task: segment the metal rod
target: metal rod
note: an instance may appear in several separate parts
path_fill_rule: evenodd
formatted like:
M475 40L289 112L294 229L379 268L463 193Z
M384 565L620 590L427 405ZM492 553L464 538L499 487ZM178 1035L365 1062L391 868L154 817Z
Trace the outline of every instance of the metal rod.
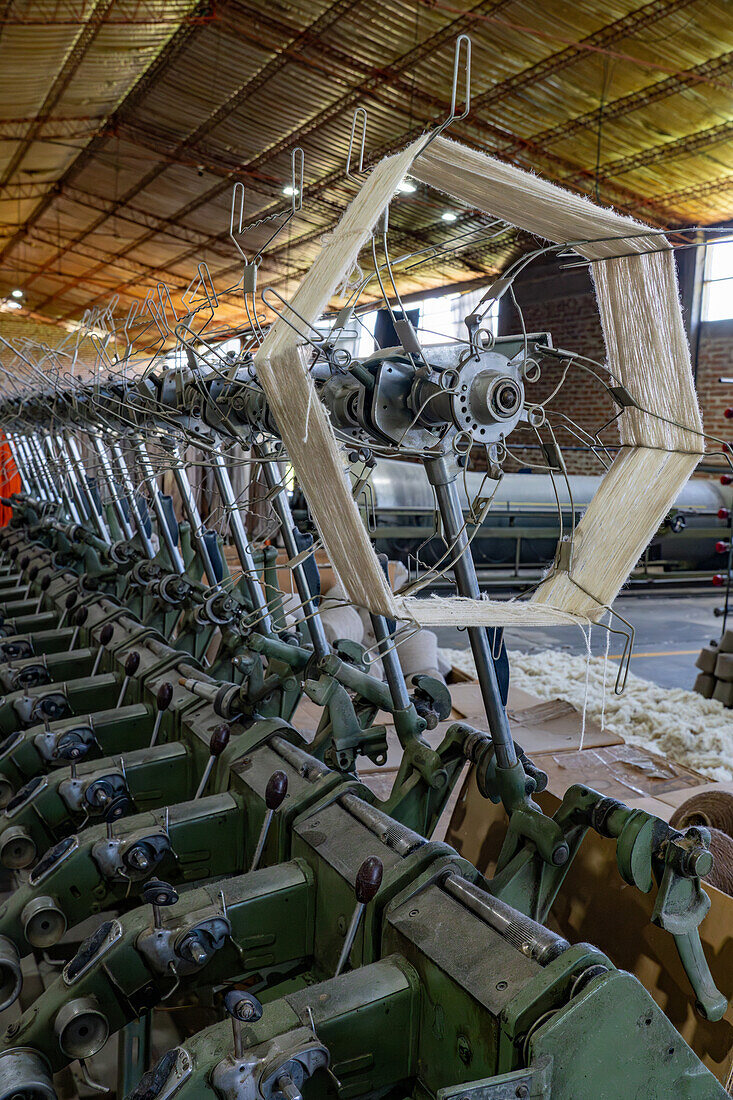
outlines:
M174 461L172 470L175 481L181 497L183 508L190 526L192 539L208 580L211 588L220 589L221 585L217 579L209 550L203 535L201 518L181 454L178 445L174 449Z
M425 468L430 482L434 487L444 529L446 542L451 549L452 566L459 595L473 599L480 599L480 591L474 562L471 553L459 496L455 483L458 471L450 468L445 457L426 459ZM507 769L515 766L517 758L506 712L501 698L487 631L483 626L467 627L468 637L476 665L479 683L498 765Z
M266 812L258 838L250 870L253 871L257 869L264 850L264 848L269 830L275 811L269 808Z
M330 650L321 618L302 562L298 562L291 567L294 580L303 609L305 621L316 655L320 659L326 656ZM271 503L280 523L284 546L291 560L298 557L300 550L295 539L294 522L286 494L271 460L262 462L264 478L271 493ZM264 447L261 452L262 457L269 457Z
M134 449L139 459L144 479L150 494L157 521L159 534L165 544L174 571L179 574L183 574L185 569L182 557L174 539L167 521L154 471L144 443L141 437L136 437L133 442Z
M83 464L76 439L69 432L65 439L71 458L72 465L77 471L80 487L87 503L87 509L102 540L108 544L112 543L111 536L103 514L98 504L88 480Z
M358 929L365 907L365 903L357 903L350 922L335 971L334 976L337 977L343 970L348 960Z
M224 457L221 453L215 450L212 454L213 474L229 520L230 529L240 563L244 574L244 578L250 600L259 618L262 631L266 633L272 633L272 623L266 599L258 578L246 531L233 489Z
M151 560L155 557L155 551L151 540L146 530L138 504L133 484L119 442L115 441L111 447L112 454L117 465L119 476L127 497L128 503L137 531L138 536L142 544L147 558Z
M99 459L101 469L110 495L110 499L120 528L126 541L133 538L133 530L125 512L120 494L117 489L109 456L101 438L93 432L89 436L93 447Z

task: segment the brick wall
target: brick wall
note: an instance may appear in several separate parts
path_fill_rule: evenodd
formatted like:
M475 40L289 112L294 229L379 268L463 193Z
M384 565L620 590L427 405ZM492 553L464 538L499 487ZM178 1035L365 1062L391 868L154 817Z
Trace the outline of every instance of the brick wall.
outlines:
M560 271L555 267L536 272L532 278L519 278L514 289L528 331L550 331L554 346L578 352L604 363L605 354L600 323L590 279L584 270ZM693 363L697 358L697 385L706 431L725 439L733 439L733 420L726 420L723 414L726 407L733 407L733 386L718 383L720 376L733 377L733 321L701 323L698 340L693 340ZM597 427L615 413L616 406L597 383L585 372L571 370L559 395L548 408L566 412L585 428ZM602 468L595 456L568 449L578 444L569 432L561 430L558 435L569 472L577 473L602 473ZM543 367L541 382L526 387L529 400L545 397L560 380L560 371L555 365ZM501 334L521 332L521 323L509 295L505 294L501 301L499 328ZM537 461L537 453L516 445L532 440L532 434L525 429L521 434L515 433L510 442L511 449L523 462ZM681 272L683 312L687 313L686 277L689 273L684 264ZM615 428L610 428L605 435L607 441L615 440ZM693 255L691 251L681 256L686 260ZM721 460L715 457L710 461L718 466Z
M20 340L25 338L44 342L52 346L57 345L68 335L64 329L52 324L45 324L29 318L18 317L15 312L8 312L0 311L0 336L10 341Z
M733 378L733 320L710 322L701 324L697 352L697 388L702 408L704 425L707 432L727 440L733 439L733 420L726 420L723 414L726 407L733 407L733 385L722 384L717 380L723 376ZM715 448L712 442L708 448Z
M586 270L559 271L556 262L550 266L539 268L529 277L520 275L513 289L528 332L550 332L553 346L585 355L602 363L606 358L600 322L590 278ZM559 414L566 414L587 431L595 432L615 414L617 407L602 386L585 370L571 367L557 396L549 403L548 412L555 411L552 423L569 472L601 474L604 467L592 453L575 449L581 444ZM537 437L533 430L526 428L512 434L509 450L519 459L512 469L535 462L546 464L544 455L536 449ZM529 401L542 401L561 383L562 369L559 364L545 362L539 382L525 386ZM522 323L509 294L505 294L500 302L499 334L522 333ZM615 440L615 428L606 433L606 440ZM547 438L547 431L542 429L543 438Z

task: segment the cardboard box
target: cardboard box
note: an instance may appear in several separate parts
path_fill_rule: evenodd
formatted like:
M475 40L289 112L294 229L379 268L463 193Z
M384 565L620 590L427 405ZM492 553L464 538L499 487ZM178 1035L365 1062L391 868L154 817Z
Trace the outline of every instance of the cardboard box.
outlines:
M587 717L583 734L582 712L569 702L557 699L544 701L510 684L507 712L514 738L529 756L544 752L577 751L582 739L586 748L621 744L622 740L618 735L602 728L599 724ZM464 718L467 723L486 730L486 719L478 682L473 682L450 686L453 706Z
M733 1068L733 1006L717 1024L705 1021L694 1011L694 998L671 936L650 923L655 894L645 895L624 883L617 869L614 842L589 831L555 902L548 924L572 942L591 942L605 952L617 967L630 971L638 978L705 1065L725 1084ZM675 805L685 801L696 790L710 786L688 770L651 756L651 770L646 769L640 756L626 758L616 750L604 763L602 752L586 752L574 761L567 753L549 757L552 789L537 797L545 813L553 814L568 783L582 778L588 785L618 797L625 794L624 801L668 821ZM506 818L503 809L482 799L470 772L459 796L445 839L482 871L491 875L505 834ZM706 884L712 907L700 927L701 940L715 984L727 997L733 997L733 899ZM636 798L630 798L630 781L643 792Z
M548 774L548 789L560 798L572 784L586 784L603 795L625 801L648 797L661 798L664 793L701 786L706 780L700 774L650 751L623 743L618 743L594 748L586 748L579 752L554 752L533 754L533 762Z

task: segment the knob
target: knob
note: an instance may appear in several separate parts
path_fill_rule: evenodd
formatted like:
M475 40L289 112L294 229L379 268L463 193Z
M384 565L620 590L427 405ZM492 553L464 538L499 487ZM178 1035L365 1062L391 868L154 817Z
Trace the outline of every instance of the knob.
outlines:
M231 990L224 996L224 1008L232 1020L235 1058L239 1059L243 1057L244 1049L242 1035L242 1023L255 1023L263 1016L263 1006L254 995L238 990Z
M125 663L125 675L127 678L134 676L138 669L140 664L140 655L138 651L132 651L128 656Z
M717 513L717 517L721 520L727 521L730 517L730 510L726 508L720 508Z
M260 1001L252 994L239 990L229 990L224 998L224 1006L227 1013L230 1017L241 1022L251 1023L260 1020L263 1014L263 1007Z
M721 485L726 486L730 485L733 481L733 476L726 474L722 474L719 479Z
M130 680L138 670L140 663L140 656L139 652L133 650L126 658L124 669L125 674L118 699L117 703L117 707L122 707Z
M378 857L368 857L358 869L355 881L354 890L357 903L347 932L336 969L335 977L341 973L348 960L358 929L363 914L366 907L375 897L381 885L383 874L383 863Z
M230 726L222 724L215 727L210 738L209 745L209 757L194 797L197 798L201 797L205 789L216 761L226 748L229 742L230 736Z
M715 574L711 579L712 585L716 587L721 587L725 585L725 578L723 574Z
M223 753L229 742L231 731L229 726L225 724L221 724L216 726L210 738L209 745L209 750L211 758L217 758Z
M728 541L720 540L715 543L715 549L716 553L720 554L727 553L730 548L730 544Z
M155 927L160 929L162 922L162 917L160 909L171 906L179 900L179 896L177 892L170 884L158 879L151 879L145 886L141 892L144 901L153 906L153 918Z
M78 592L70 592L67 596L64 602L64 610L59 620L59 628L63 625L67 616L69 611L73 608L78 601Z
M376 857L369 857L360 866L356 877L354 890L356 899L359 904L365 905L372 901L381 886L383 874L383 863Z
M150 748L156 744L162 722L163 714L170 706L173 696L173 686L169 681L164 681L159 687L156 696L156 704L157 712L154 723L150 741Z
M288 777L283 771L279 770L272 774L266 786L265 793L265 800L266 812L255 849L250 871L256 870L260 862L274 814L279 808L286 797L288 786Z
M69 645L68 650L69 652L73 650L77 642L80 629L88 617L88 609L85 607L80 607L74 611L73 615L74 629Z
M168 709L173 697L173 685L168 681L164 681L159 687L156 696L156 706L158 711L162 712Z
M102 627L100 633L99 646L91 673L92 677L96 675L99 669L104 650L112 640L114 633L114 627L109 623L105 623Z
M287 795L288 785L288 779L285 772L279 770L274 772L268 781L265 792L265 803L268 810L278 810Z

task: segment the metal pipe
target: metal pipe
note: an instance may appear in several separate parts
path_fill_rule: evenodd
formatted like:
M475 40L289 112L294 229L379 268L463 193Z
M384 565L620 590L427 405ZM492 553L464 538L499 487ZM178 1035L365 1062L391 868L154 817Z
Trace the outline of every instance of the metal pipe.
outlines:
M12 458L20 478L22 490L29 494L33 491L30 478L24 461L19 458L21 452L14 434L7 430L5 430L5 437L8 443Z
M111 446L112 454L117 465L119 476L128 500L128 505L136 527L138 536L142 544L147 558L151 560L155 557L155 550L152 542L145 528L141 513L139 509L133 484L119 442L115 441Z
M68 513L77 524L86 524L88 517L81 494L72 470L70 460L57 438L56 443L61 455L54 455L51 438L47 437L44 441L49 458L57 465L57 478L61 500L64 504ZM63 457L66 472L62 473L61 464L61 457Z
M320 659L330 653L330 648L319 612L302 562L298 562L291 569L303 610L304 620L312 642L316 656ZM294 522L286 494L274 469L272 460L265 460L262 464L264 477L271 494L271 503L279 520L285 549L291 561L299 556L300 550L295 539ZM260 452L262 459L267 459L267 452L263 447Z
M180 575L184 573L185 569L182 557L174 541L172 533L168 524L160 497L160 493L153 468L142 438L138 437L133 440L133 447L139 459L144 478L150 495L157 522L159 534L165 544L174 571Z
M441 881L445 890L517 948L523 954L545 966L569 948L570 944L562 937L514 908L502 900L481 889L466 879L454 873L450 873Z
M126 540L130 540L133 536L133 529L125 513L121 498L117 489L109 456L100 437L94 433L90 433L89 437L100 462L100 466L109 492L111 502L120 528Z
M262 633L272 633L272 623L266 599L258 578L245 527L237 503L224 457L219 451L213 451L212 456L212 467L215 480L229 521L230 529L242 570L250 601L260 620Z
M459 596L480 599L480 590L455 482L458 470L451 470L445 458L441 457L426 459L425 466L430 483L434 486L444 529L446 542L450 550L453 571ZM506 712L501 698L487 631L483 626L467 627L469 641L477 669L479 683L498 765L508 770L516 765L517 758Z
M46 498L50 501L56 503L61 503L61 498L53 483L49 468L41 447L37 439L32 432L26 438L30 450L36 461L36 467L46 489Z
M45 442L49 458L55 463L62 495L65 491L65 484L69 485L80 516L80 522L87 524L91 517L89 507L81 488L78 472L74 466L70 453L66 446L64 438L60 433L52 437L46 437ZM53 450L53 443L56 447L56 454Z
M210 587L221 590L221 584L217 580L209 550L203 537L202 522L195 498L178 445L177 445L174 449L174 461L172 470L175 481L181 497L183 508L189 523L191 531L191 536L208 580Z
M69 432L65 439L71 459L72 467L76 470L82 492L86 499L87 509L102 540L109 545L112 540L103 514L95 498L88 480L76 440Z
M410 708L411 703L403 672L393 640L393 633L389 628L388 622L384 616L372 614L371 620L375 635L379 652L395 710L403 711Z
M24 461L29 475L32 475L32 482L41 500L49 500L51 499L40 475L37 461L34 457L26 436L19 434L17 437L19 447L24 457Z

